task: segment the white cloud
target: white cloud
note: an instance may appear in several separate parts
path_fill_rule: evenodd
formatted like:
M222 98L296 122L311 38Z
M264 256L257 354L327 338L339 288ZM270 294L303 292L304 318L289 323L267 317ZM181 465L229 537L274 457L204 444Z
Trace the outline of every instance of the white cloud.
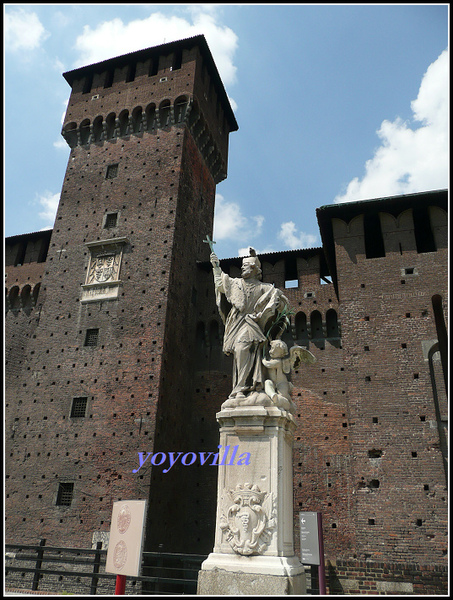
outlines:
M347 185L346 192L335 197L335 202L345 202L412 193L448 187L449 159L449 125L448 121L449 109L449 52L445 50L434 63L430 65L423 77L417 98L411 104L413 115L413 125L398 118L392 122L385 120L377 132L381 142L373 157L365 163L365 176L360 180L357 176Z
M47 191L42 194L37 195L37 202L42 208L41 212L38 213L39 218L45 221L46 225L44 229L53 227L58 206L60 198L60 193L54 194L48 191Z
M60 136L53 144L54 147L58 150L67 150L69 147L67 143L64 138L60 135ZM67 110L68 103L70 98L66 98L62 104L63 108L60 119L61 125L63 125Z
M35 12L28 12L22 9L18 9L13 12L5 12L4 19L5 50L14 52L23 51L36 50L49 35L40 21Z
M264 221L264 217L260 215L251 217L246 217L243 213L238 203L225 201L222 195L218 194L216 196L214 224L214 239L219 240L241 241L242 243L246 243L261 234L262 228Z
M188 11L190 20L174 16L166 16L159 12L155 12L143 19L138 19L125 23L119 18L104 22L93 28L87 24L84 28L83 33L76 39L76 48L80 54L75 66L79 67L138 50L201 34L205 35L221 77L225 85L230 85L235 82L236 74L236 68L233 63L233 59L237 46L237 36L230 28L218 24L216 20L216 11L209 4L207 9L203 9L202 5L196 5Z
M69 148L67 143L62 136L61 138L57 139L53 144L54 148L55 148L58 150L66 150Z
M298 232L297 228L294 222L290 221L281 224L280 230L278 234L278 238L283 241L284 245L290 249L296 249L313 247L313 246L317 241L317 236L303 232Z

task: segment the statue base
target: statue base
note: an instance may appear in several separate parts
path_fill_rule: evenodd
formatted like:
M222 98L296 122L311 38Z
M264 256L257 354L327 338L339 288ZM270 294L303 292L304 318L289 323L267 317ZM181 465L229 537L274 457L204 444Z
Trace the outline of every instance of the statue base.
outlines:
M221 460L219 465L216 528L214 550L203 563L198 578L198 595L293 595L306 593L305 569L293 552L293 503L292 444L295 421L290 413L275 406L245 406L231 407L222 405L222 410L216 415L220 428L220 444L222 448L237 448L237 454L250 457L248 461Z
M214 596L225 595L232 597L238 595L250 595L254 596L271 595L277 596L284 595L306 595L305 573L295 576L284 576L259 574L236 572L229 572L218 569L210 571L199 571L197 595L210 595Z

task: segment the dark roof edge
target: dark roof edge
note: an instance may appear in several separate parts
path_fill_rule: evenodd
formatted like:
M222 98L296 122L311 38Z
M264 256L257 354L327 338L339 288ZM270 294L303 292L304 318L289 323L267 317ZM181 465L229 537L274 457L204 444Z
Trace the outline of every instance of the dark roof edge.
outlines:
M396 201L413 200L426 195L438 195L448 193L448 189L433 189L435 190L430 190L408 194L402 194L390 196L346 202L340 203L342 202L322 206L316 209L319 212L330 211L336 209L351 207L352 208L362 206L366 207L372 205L376 205L383 202L388 203L392 201Z
M124 64L131 61L145 60L150 55L173 51L178 48L191 48L195 45L199 45L202 55L207 61L211 77L215 82L221 93L222 103L231 125L231 131L235 131L239 128L227 94L216 65L204 35L199 33L199 35L135 51L88 65L77 68L63 73L63 76L70 86L72 87L74 80L92 71L97 71L107 69L115 64Z
M324 251L322 247L312 247L308 248L304 248L269 252L257 253L257 255L262 262L269 262L273 265L280 260L302 257L303 258L308 256L311 257L317 255L321 256L321 269L324 270L325 260ZM246 255L238 256L226 258L219 258L221 265L226 267L232 265L240 263ZM209 270L211 266L209 261L196 261L199 267L205 270Z
M274 251L257 253L257 257L270 257L284 254L284 255L315 251L321 252L323 251L322 247L308 247L306 248L299 248L295 249ZM226 258L220 260L225 260L242 259L248 255L243 255L239 256Z
M5 242L8 241L14 241L16 237L17 239L27 237L36 237L45 236L47 233L50 237L53 231L53 228L48 228L50 229L45 229L33 232L18 234L17 234L10 236L5 236Z

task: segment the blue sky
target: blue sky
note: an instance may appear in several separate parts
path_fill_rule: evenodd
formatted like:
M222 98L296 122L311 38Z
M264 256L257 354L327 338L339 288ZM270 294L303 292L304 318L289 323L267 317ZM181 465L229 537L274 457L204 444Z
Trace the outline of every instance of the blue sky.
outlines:
M219 258L236 256L251 244L260 252L321 246L315 211L321 205L445 188L449 185L449 71L448 48L449 8L447 4L382 5L226 4L5 4L4 9L4 100L5 236L52 228L70 150L59 133L70 90L62 72L139 49L204 33L214 57L237 118L239 130L231 135L228 178L217 186L215 236Z

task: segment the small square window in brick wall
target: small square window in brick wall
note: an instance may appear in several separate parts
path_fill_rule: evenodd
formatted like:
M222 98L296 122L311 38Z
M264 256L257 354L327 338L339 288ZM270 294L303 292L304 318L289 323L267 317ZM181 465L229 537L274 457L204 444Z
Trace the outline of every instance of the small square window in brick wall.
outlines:
M118 173L118 163L114 164L108 165L106 173L106 179L111 179L116 177Z
M117 226L118 214L116 213L107 213L105 219L105 221L104 228L109 229L109 228L113 228Z
M87 401L87 397L78 397L73 399L71 410L71 415L70 413L71 418L76 418L85 417L86 413Z
M95 328L91 329L88 329L86 332L85 342L84 345L94 347L92 346L97 346L98 342L99 329Z
M70 506L72 501L74 483L60 483L58 491L56 504L60 506Z

